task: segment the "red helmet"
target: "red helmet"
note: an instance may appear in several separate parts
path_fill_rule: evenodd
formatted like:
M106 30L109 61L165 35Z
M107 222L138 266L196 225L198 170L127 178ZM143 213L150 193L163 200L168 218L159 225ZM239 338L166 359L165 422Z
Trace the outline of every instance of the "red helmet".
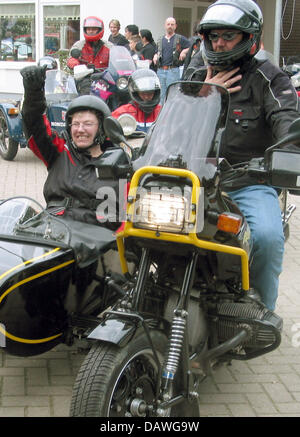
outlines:
M104 25L103 21L99 18L94 16L89 16L84 19L83 26L83 31L85 39L88 42L96 41L101 40L104 34ZM94 35L89 35L85 32L87 27L94 27L99 29L99 31Z

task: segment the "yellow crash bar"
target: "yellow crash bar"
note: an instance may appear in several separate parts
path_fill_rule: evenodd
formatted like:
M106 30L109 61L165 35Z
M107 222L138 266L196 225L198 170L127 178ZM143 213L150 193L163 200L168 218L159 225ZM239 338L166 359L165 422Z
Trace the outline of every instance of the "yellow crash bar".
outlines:
M119 232L116 237L121 266L123 273L128 273L128 267L125 255L124 238L133 237L156 240L174 242L172 243L191 245L203 249L235 255L241 257L242 286L245 291L249 290L249 265L247 252L243 249L237 247L219 244L204 240L198 238L195 232L190 233L186 235L163 232L156 233L156 231L134 228L132 222L126 221L123 231ZM181 177L190 179L193 185L191 198L192 204L198 205L198 200L197 193L199 193L200 185L198 177L192 172L187 170L162 167L147 166L141 168L134 173L131 183L128 197L133 201L127 204L127 214L132 216L138 186L141 177L145 174L163 174ZM195 217L196 212L194 211L190 214Z

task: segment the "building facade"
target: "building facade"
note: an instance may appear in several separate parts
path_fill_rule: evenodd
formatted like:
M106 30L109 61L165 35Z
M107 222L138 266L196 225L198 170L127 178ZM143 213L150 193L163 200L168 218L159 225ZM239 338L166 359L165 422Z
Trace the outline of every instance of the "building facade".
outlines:
M124 33L125 26L129 24L137 24L140 29L145 28L150 29L156 40L164 31L164 22L167 17L174 16L177 20L178 26L177 31L189 37L193 31L193 25L200 20L206 9L214 0L201 1L197 0L100 0L0 0L0 92L22 93L22 83L19 70L31 62L36 62L43 56L47 54L67 53L72 44L82 37L82 19L90 14L101 17L105 25L104 39L108 39L109 33L108 23L113 18L117 18L121 23L121 33ZM281 35L280 21L283 8L282 0L257 0L263 11L265 19L264 44L266 49L274 54L275 58L279 60L281 55L280 51ZM286 16L290 10L290 4ZM300 9L298 15L300 20Z

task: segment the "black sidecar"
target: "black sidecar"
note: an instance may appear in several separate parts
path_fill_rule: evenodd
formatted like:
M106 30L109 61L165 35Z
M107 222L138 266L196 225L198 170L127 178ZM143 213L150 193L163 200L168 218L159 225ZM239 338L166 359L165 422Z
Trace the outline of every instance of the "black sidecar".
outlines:
M82 320L84 327L94 326L96 322L91 316L87 309L90 297L97 295L101 301L103 290L103 278L97 274L99 255L115 246L115 237L113 232L99 226L76 222L52 216L30 198L13 198L0 203L0 345L10 354L22 356L36 355L49 350L61 342L72 342L72 331L75 319ZM95 309L100 307L91 305Z

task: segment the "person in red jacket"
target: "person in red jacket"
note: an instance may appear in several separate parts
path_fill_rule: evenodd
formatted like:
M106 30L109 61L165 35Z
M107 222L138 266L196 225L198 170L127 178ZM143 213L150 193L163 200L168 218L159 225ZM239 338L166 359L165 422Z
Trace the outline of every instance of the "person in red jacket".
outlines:
M155 72L149 69L138 69L133 73L129 79L128 88L130 96L132 100L130 103L121 106L112 112L112 116L117 119L123 114L130 114L136 119L137 125L137 131L142 131L147 133L149 129L157 118L161 108L160 102L160 82Z
M83 26L84 40L77 41L70 50L70 56L67 61L67 66L71 69L80 64L92 65L96 68L107 68L109 63L109 55L112 44L102 40L104 33L104 22L99 18L94 16L90 16L84 19ZM90 77L83 79L78 85L78 90L80 94L89 94L90 88Z

